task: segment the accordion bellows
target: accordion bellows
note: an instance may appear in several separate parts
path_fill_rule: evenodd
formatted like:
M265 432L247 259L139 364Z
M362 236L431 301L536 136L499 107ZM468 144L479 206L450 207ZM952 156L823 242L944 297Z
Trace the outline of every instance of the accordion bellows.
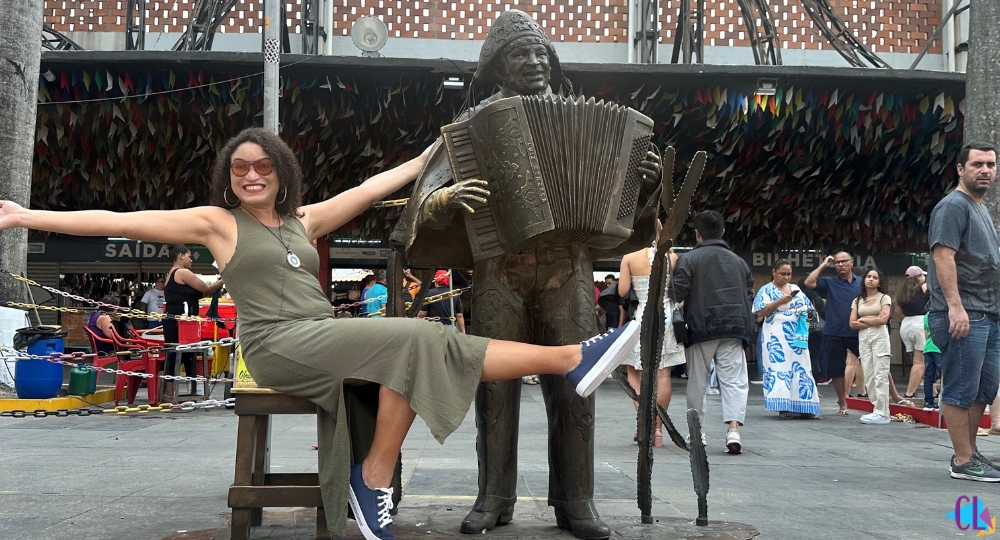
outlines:
M441 128L455 182L483 179L488 181L491 194L488 204L473 204L474 214L466 214L465 222L475 261L521 251L542 245L584 244L599 249L615 248L632 234L641 182L638 165L647 152L653 125L651 120L635 110L612 103L559 96L518 96L498 100L485 106L469 119Z

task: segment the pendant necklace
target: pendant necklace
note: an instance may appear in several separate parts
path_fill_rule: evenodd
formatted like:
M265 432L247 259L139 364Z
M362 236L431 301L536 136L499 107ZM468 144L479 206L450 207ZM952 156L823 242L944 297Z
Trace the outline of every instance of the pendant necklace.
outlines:
M301 265L301 261L291 250L289 246L284 243L281 231L281 224L279 223L277 235L268 227L261 222L257 217L248 211L243 210L264 227L268 232L278 240L285 249L287 254L286 259L287 263L293 268L299 268Z

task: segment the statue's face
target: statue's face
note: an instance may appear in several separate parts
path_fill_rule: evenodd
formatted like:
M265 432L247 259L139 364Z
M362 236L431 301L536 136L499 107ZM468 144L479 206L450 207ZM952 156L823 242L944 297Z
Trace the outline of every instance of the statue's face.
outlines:
M531 95L543 93L548 86L551 70L548 50L543 44L530 44L511 48L503 53L503 64L500 69L499 77L503 86L508 92L523 95Z

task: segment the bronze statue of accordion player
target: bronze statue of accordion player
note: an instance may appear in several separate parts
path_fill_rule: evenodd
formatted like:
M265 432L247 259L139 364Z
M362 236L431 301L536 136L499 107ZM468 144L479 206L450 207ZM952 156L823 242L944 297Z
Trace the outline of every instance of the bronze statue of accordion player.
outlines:
M647 206L661 179L658 154L650 151L651 120L629 108L574 96L571 83L565 78L555 51L537 22L519 10L501 12L484 43L473 84L499 83L501 90L460 115L455 124L446 126L413 188L413 193L390 240L405 247L408 265L474 269L472 332L481 336L550 345L574 343L599 334L594 298L593 261L647 247L655 235L655 201ZM548 417L549 503L554 509L558 526L584 539L608 538L611 532L594 506L594 397L582 398L560 377L542 376L540 382ZM479 463L479 495L460 530L476 534L511 521L516 500L518 423L521 380L481 384L476 396L477 452Z

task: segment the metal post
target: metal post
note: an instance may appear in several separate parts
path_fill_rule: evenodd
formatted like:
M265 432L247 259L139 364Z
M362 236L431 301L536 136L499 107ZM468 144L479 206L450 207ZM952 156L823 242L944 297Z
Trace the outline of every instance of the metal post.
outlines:
M451 318L456 320L452 320L451 323L453 329L457 330L457 319L455 312L455 302L454 297L450 297L449 300L450 304L450 308ZM448 269L449 295L453 292L454 286L453 269Z
M334 24L333 5L333 0L325 0L325 21L324 46L326 55L333 55L333 42L332 40Z
M285 27L283 9L284 0L264 0L264 115L263 128L279 133L278 115L279 103L279 71L281 48L281 30ZM267 426L266 446L264 450L264 474L270 473L270 447L272 423L268 421Z
M279 133L278 115L279 103L279 71L281 48L281 30L284 25L282 9L283 0L265 0L264 5L264 112L263 128Z

